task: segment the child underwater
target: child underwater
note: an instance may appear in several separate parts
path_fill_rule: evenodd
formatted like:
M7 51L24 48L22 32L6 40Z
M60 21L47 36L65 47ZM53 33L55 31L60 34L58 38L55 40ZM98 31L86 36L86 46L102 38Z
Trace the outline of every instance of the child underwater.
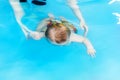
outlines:
M25 13L24 12L19 2L20 1L15 0L17 1L13 0L10 0L10 3L13 9L16 19L16 20L20 26L26 37L26 38L30 37L34 39L35 40L40 40L41 38L45 38L49 40L52 43L58 45L65 45L71 42L75 42L82 43L86 46L88 54L94 57L95 56L95 52L96 52L94 48L91 43L86 37L78 35L77 33L76 35L76 29L73 24L72 24L65 19L64 17L60 17L60 20L58 20L53 16L55 15L49 14L48 15L49 17L42 20L40 24L37 26L36 31L33 31L27 28L26 25L24 25L21 21L21 20ZM82 22L81 24L83 29L86 29L87 31L87 27L83 19L82 17L81 19L81 15L80 12L81 11L76 11L72 10L78 15L76 16L80 16L80 17L79 17ZM76 7L79 7L77 6L72 6L73 10ZM87 32L86 30L85 34L85 36ZM78 8L77 8L77 10L80 9ZM69 2L70 4L72 3L70 2Z

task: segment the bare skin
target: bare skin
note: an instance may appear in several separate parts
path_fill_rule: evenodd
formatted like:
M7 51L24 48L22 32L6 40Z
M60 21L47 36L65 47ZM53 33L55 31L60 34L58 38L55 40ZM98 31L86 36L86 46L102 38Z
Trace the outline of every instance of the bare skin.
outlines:
M88 30L88 26L86 24L81 12L79 6L77 5L78 1L79 0L67 0L68 2L68 4L78 19L80 21L80 25L81 29L85 30L84 35L85 36L87 36Z
M36 30L36 31L31 30L26 27L21 21L22 16L23 18L24 12L21 7L18 1L15 2L15 0L9 0L15 14L16 20L20 26L20 28L21 28L23 32L26 37L26 38L30 37L35 40L40 40L40 39L45 37L48 38L48 37L45 36L45 32L46 32L47 28L47 26L50 22L51 20L55 21L54 20L59 23L60 23L61 28L60 30L62 31L62 30L66 33L64 34L68 34L69 33L65 31L68 31L64 29L66 29L64 24L61 23L63 20L66 21L68 21L63 18L61 18L61 21L59 21L55 20L53 15L51 14L48 15L50 16L42 21L41 22L38 26ZM70 29L69 28L70 32L70 35L64 36L65 40L64 43L60 43L60 45L64 45L71 42L75 42L82 43L86 46L88 54L92 56L93 57L95 56L95 52L96 52L90 41L85 37L81 36L77 34L73 31ZM53 34L55 34L54 28L50 29L53 30L53 32L52 30ZM51 38L56 36L55 35L51 35L53 37L49 37ZM53 41L50 42L55 43L54 39ZM64 37L60 37L58 38L62 38ZM70 26L65 26L68 27ZM41 30L46 30L44 31ZM52 34L51 31L50 33ZM56 34L58 33L57 31ZM62 35L61 32L60 34ZM59 44L58 42L57 44ZM56 38L57 40L57 37Z

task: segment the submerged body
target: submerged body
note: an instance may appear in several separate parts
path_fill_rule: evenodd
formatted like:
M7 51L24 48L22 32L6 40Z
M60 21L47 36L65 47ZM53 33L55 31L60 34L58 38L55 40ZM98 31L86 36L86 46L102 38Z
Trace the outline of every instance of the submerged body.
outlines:
M70 42L70 40L69 39L72 32L76 33L77 30L76 29L73 24L72 24L65 20L65 18L61 17L59 18L62 20L58 21L60 20L55 20L53 15L51 14L48 16L51 18L45 19L42 21L41 22L37 28L36 31L41 32L42 32L46 35L43 36L47 37L48 40L55 44L60 45L64 45Z
M49 14L49 17L45 19L42 21L41 22L38 26L36 30L37 31L33 31L27 28L26 25L25 25L21 22L21 18L24 16L24 12L20 5L18 1L12 0L10 0L10 3L14 11L16 19L20 26L26 37L26 38L30 37L35 40L40 40L41 38L45 38L45 37L51 41L49 42L51 42L58 45L64 45L71 42L75 42L82 43L86 46L88 54L92 56L95 56L95 52L96 52L90 41L85 37L83 36L81 36L75 33L76 32L76 28L70 23L62 17L61 16L61 20L56 20L52 14ZM82 26L85 27L87 26Z
M65 45L69 43L74 42L82 43L87 47L87 51L89 55L94 56L95 56L95 52L96 52L90 41L85 37L81 36L76 33L76 28L70 23L63 18L62 17L60 21L54 19L53 15L51 15L53 16L49 15L49 18L45 19L42 21L41 22L37 28L37 31L33 32L28 36L30 36L34 39L36 40L40 40L40 39L45 37L52 43L58 45ZM62 22L66 21L65 22L65 23Z

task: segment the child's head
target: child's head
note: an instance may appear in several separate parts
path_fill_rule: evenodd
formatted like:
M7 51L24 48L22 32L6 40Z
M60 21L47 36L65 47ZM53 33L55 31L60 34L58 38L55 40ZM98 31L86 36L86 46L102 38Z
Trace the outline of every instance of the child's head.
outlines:
M56 23L52 22L49 24L48 24L47 28L48 27L45 33L46 37L51 41L54 43L58 44L62 44L67 42L70 36L70 29L65 26L61 23L57 23L56 21Z

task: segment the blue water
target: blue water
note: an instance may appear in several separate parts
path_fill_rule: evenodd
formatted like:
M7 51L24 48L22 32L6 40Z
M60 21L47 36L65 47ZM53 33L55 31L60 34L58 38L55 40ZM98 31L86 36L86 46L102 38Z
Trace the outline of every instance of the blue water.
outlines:
M40 39L42 40L36 41L31 39L29 40L26 39L17 22L16 21L13 11L10 5L8 0L0 0L0 80L120 80L120 75L119 77L120 71L120 25L116 25L117 21L116 17L111 13L114 12L119 12L120 14L120 1L119 3L115 3L111 5L108 5L109 0L81 0L79 3L82 12L86 22L89 28L89 32L87 36L94 46L96 50L96 57L92 58L87 54L85 46L79 43L72 43L68 45L64 46L56 46L50 43L45 39ZM22 4L21 4L23 7L26 13L27 14L23 17L22 22L27 25L30 29L35 30L36 27L40 20L41 20L46 17L47 17L47 13L52 13L56 16L63 16L74 23L74 24L78 24L79 22L71 10L67 5L66 1L64 0L48 0L46 6L41 6L43 7L27 4L28 3ZM82 30L77 26L76 26L79 34L82 34Z

